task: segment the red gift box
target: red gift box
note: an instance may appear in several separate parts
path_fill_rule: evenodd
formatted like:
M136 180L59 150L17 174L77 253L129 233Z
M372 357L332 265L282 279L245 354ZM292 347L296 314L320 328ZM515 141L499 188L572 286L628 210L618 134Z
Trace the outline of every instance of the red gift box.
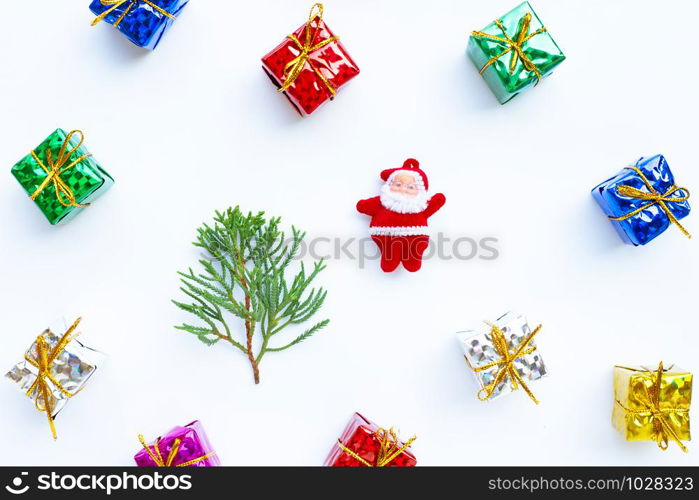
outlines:
M358 413L355 413L346 427L342 435L330 452L325 462L324 466L341 467L352 467L369 466L382 467L386 466L393 467L415 467L417 462L416 458L409 452L409 447L416 438L411 438L406 444L400 441L393 429L387 430L381 428Z
M326 101L333 99L336 92L350 80L359 74L359 69L342 44L323 21L323 5L318 3L312 7L308 21L269 53L262 58L263 68L270 78L285 95L301 115L309 115Z

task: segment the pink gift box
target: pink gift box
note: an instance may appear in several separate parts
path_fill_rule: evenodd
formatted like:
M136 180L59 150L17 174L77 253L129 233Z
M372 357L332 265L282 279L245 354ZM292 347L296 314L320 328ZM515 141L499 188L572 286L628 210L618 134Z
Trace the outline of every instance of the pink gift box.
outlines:
M160 467L164 466L185 467L203 467L220 466L220 461L209 441L200 422L196 420L186 425L175 427L165 434L146 446L133 457L138 467Z

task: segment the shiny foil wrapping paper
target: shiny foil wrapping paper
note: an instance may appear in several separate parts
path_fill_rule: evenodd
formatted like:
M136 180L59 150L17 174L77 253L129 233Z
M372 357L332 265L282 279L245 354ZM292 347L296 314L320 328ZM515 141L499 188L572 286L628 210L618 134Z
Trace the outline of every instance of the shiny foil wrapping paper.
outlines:
M593 197L608 217L621 217L647 204L647 200L624 196L617 191L620 185L628 185L648 193L647 187L637 172L625 168L612 177L601 183L592 190ZM657 203L646 208L639 213L625 220L611 222L617 232L625 243L636 245L644 245L663 233L672 224L667 214ZM674 176L664 156L656 155L648 158L642 157L631 165L641 171L657 192L664 193L675 184ZM665 202L665 204L678 220L682 219L690 214L690 206L688 201ZM683 189L671 194L670 198L683 196L687 194Z
M114 182L111 176L98 164L93 156L89 156L72 168L60 174L60 178L72 191L78 204L88 204L96 199L112 186ZM60 203L53 185L49 182L33 201L51 224L66 223L86 208L82 207L66 206ZM26 192L29 197L42 185L48 174L35 160L33 156L30 153L12 167L11 172ZM51 150L52 158L56 159L68 134L62 129L57 129L33 151L45 166L47 166L47 152ZM69 157L68 163L89 152L82 145ZM79 144L79 138L74 135L70 140L70 149Z
M213 455L187 466L192 467L209 467L220 466L220 461L211 444L200 421L196 420L183 426L177 426L149 444L150 449L157 456L155 448L157 446L161 456L165 458L169 456L177 440L178 441L176 454L170 466L177 466L198 459L207 455ZM152 460L150 455L145 449L142 449L133 457L138 467L154 467L159 465Z
M521 59L518 59L513 72L510 67L510 61L514 51L511 51L494 62L482 75L489 87L500 103L504 104L519 93L537 84L538 79L536 74L525 67ZM557 66L565 60L565 56L547 30L527 40L522 47L523 52L536 67L542 78L550 75ZM523 2L499 19L509 37L516 40L521 28L524 15L531 14L531 23L528 31L529 35L544 26L528 2ZM507 49L507 45L490 39L471 36L468 43L467 54L479 71L487 64L490 59L497 56ZM503 31L493 22L480 31L487 34L504 38Z
M102 362L104 358L103 354L82 344L77 339L73 339L58 355L51 366L51 375L66 390L71 394L75 394L82 389L97 369L98 364ZM23 360L18 363L6 374L7 378L16 383L19 389L25 393L29 390L36 380L38 373L38 369L27 361ZM53 349L68 328L64 320L60 320L55 322L41 334L47 342L49 349ZM54 418L64 407L70 398L63 394L53 383L49 382L50 391L50 407ZM36 360L37 356L36 340L26 352L27 357ZM38 387L28 396L35 401L38 394Z
M501 357L494 347L491 338L491 327L485 323L479 330L469 330L457 333L457 339L462 348L468 366L473 370L479 367L498 361ZM531 332L526 316L512 312L508 312L493 323L502 331L505 336L510 354L514 353ZM514 367L522 378L527 384L538 380L548 374L543 359L537 350L532 353L522 356L514 361ZM482 390L495 379L500 366L495 366L482 371L473 371ZM511 381L507 376L496 386L490 400L512 392ZM529 345L533 347L537 344L533 340Z
M139 47L151 50L155 49L165 33L175 21L175 20L159 12L146 2L142 0L130 0L120 5L105 17L104 22L114 24L121 18L116 27L126 38ZM150 1L176 18L188 3L189 0L151 0ZM103 3L101 0L93 0L89 7L95 15L99 15L111 8L113 5Z
M656 428L654 424L655 417L649 414L630 414L616 402L631 410L643 410L647 408L642 401L646 390L650 390L655 385L656 368L649 366L614 366L614 401L612 419L614 427L629 441L657 441ZM693 375L677 366L669 366L663 371L660 388L660 408L677 408L689 410L691 400ZM681 440L686 441L690 440L690 418L688 412L669 413L666 418Z
M348 53L340 40L329 43L321 48L310 53L308 59L333 87L336 92L353 78L359 74L360 70ZM311 114L323 103L334 98L332 93L307 61L295 82L283 93L302 116ZM263 68L278 89L284 84L286 77L284 73L285 66L300 54L299 46L287 37L275 48L261 59ZM311 23L311 32L315 35L310 43L315 45L335 36L328 26L319 17L315 17ZM306 36L306 23L294 32L295 37L303 43Z
M377 463L380 445L376 435L379 426L355 412L339 439L346 447L371 464ZM336 441L325 461L323 466L340 467L359 467L366 466L342 449ZM408 448L385 466L394 467L413 467L417 465L417 460ZM399 442L399 446L403 446L404 442Z

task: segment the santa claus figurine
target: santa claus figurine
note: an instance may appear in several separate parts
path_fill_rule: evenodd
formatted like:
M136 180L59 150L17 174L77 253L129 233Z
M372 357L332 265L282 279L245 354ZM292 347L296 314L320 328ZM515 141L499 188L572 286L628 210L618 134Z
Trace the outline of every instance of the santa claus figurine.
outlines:
M440 193L430 196L428 190L428 180L426 175L419 167L419 162L414 159L407 159L402 167L384 170L381 174L381 178L384 182L379 196L359 201L356 206L358 211L371 217L370 232L372 239L379 247L381 254L381 269L386 272L392 272L402 263L406 270L414 272L421 268L423 255L429 244L428 227L428 218L438 211L445 203L446 197Z

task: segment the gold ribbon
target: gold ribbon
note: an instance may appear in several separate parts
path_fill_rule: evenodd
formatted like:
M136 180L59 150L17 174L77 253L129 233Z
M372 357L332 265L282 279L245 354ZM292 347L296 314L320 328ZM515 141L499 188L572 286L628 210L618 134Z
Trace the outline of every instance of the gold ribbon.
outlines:
M101 4L105 6L110 6L110 8L100 14L92 21L91 25L95 26L107 17L110 13L118 8L122 5L128 2L129 4L125 10L113 24L114 27L118 26L131 10L138 2L142 2L148 5L161 14L174 20L177 18L150 0L100 0Z
M503 33L502 37L490 34L480 31L473 31L471 36L485 39L505 45L507 48L497 56L493 56L480 70L480 74L484 74L485 70L506 54L512 53L509 65L509 73L513 74L518 60L521 60L525 69L535 73L537 80L535 85L537 85L542 76L537 67L525 53L523 48L524 44L534 37L546 31L545 26L531 33L529 31L532 17L531 13L526 13L520 20L518 30L514 38L510 37L499 19L494 21L496 25Z
M181 444L181 439L177 438L175 439L166 460L162 454L159 447L160 443L160 438L157 439L153 449L147 444L143 435L139 433L138 438L144 448L154 463L159 467L171 467L173 462L177 455ZM216 455L216 452L211 452L200 457L175 465L175 467L186 467L205 460Z
M61 179L60 175L71 169L83 161L92 154L89 153L85 154L66 165L70 157L74 153L80 148L84 141L84 136L82 132L78 130L73 130L66 137L59 151L57 158L54 159L50 148L46 150L46 158L48 166L43 163L34 151L30 153L35 162L44 170L47 176L38 187L30 196L30 200L35 200L42 191L51 184L53 185L57 199L65 207L85 207L89 204L80 204L76 202L75 194L69 186ZM78 145L67 151L71 138L77 134L81 137Z
M659 193L653 186L641 170L635 167L625 167L634 171L641 179L649 191L643 191L628 185L621 185L617 187L617 191L621 196L648 201L647 203L629 213L619 217L608 217L613 221L624 221L636 215L646 209L657 204L664 211L671 223L676 225L685 236L691 239L691 234L685 229L666 204L686 201L690 198L689 190L685 188L673 185L664 193ZM687 194L683 196L671 196L678 191L682 191Z
M60 382L55 379L51 373L51 369L54 361L70 342L78 336L73 334L82 318L78 318L59 340L53 349L49 349L46 341L43 335L38 336L35 343L36 347L36 360L25 354L25 360L38 370L38 375L26 394L31 397L32 392L36 389L38 393L34 399L37 410L46 413L54 441L57 437L53 416L53 411L51 403L51 391L49 386L49 382L65 396L68 398L74 397L76 393L72 394L65 389Z
M537 326L522 342L513 354L510 354L506 337L500 328L494 324L488 323L491 327L490 336L496 353L502 358L496 361L474 368L474 372L481 372L497 366L500 366L492 382L479 391L478 396L479 400L486 401L492 396L498 385L503 382L508 375L511 382L512 390L516 390L521 386L528 396L537 404L539 403L515 367L514 362L518 359L524 356L532 353L536 350L536 346L530 346L533 339L539 332L542 328L542 325Z
M315 65L310 58L310 54L340 39L334 36L313 45L322 22L324 5L321 3L315 3L310 11L308 20L305 27L305 36L303 44L293 33L286 37L293 41L300 51L299 55L287 63L283 69L284 83L278 90L281 92L285 91L292 86L301 73L305 64L311 68L325 85L333 96L336 94L336 90L328 80ZM318 21L314 30L312 28L312 23L317 17Z
M396 432L392 428L387 431L380 427L374 434L379 444L379 449L376 456L376 460L374 464L369 462L352 450L346 446L338 438L338 444L342 451L343 451L367 467L383 467L388 465L401 454L406 451L417 438L415 435L400 447L399 440Z
M662 377L664 370L662 361L660 362L657 370L653 372L647 369L646 370L651 378L653 385L649 388L643 383L641 394L634 394L638 400L645 408L641 409L633 409L627 408L618 400L615 402L626 412L627 416L651 417L658 445L663 451L668 449L670 439L677 443L677 444L684 453L688 452L672 425L668 420L668 415L679 414L686 414L689 410L685 408L673 407L662 407L660 396Z

